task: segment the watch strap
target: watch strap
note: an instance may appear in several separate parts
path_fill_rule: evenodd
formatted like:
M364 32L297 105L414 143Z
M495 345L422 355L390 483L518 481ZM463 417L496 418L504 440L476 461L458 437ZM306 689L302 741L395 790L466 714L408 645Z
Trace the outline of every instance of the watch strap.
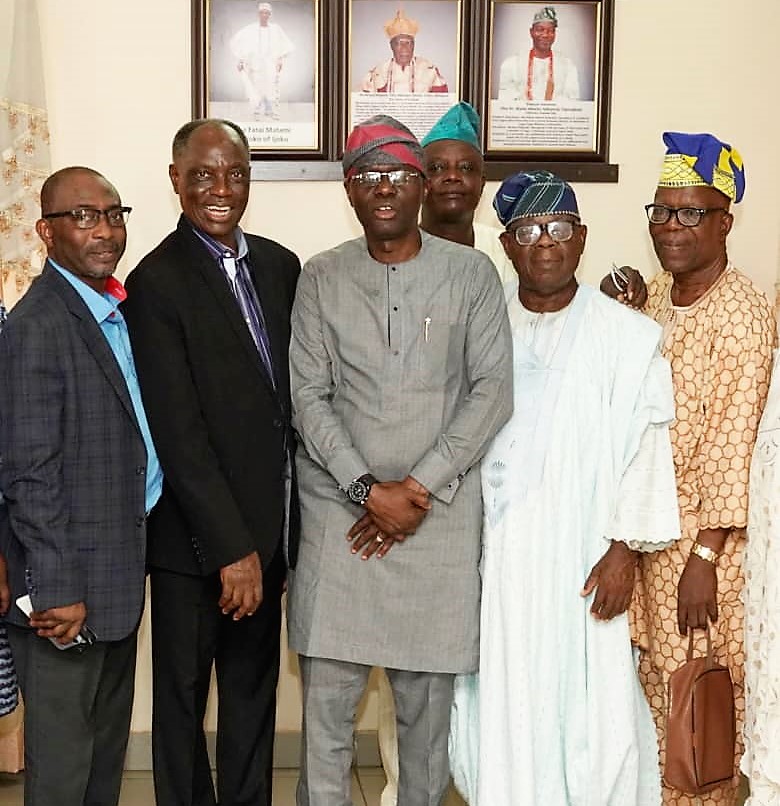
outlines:
M717 564L719 555L716 551L698 542L694 542L690 552L702 559L713 564Z

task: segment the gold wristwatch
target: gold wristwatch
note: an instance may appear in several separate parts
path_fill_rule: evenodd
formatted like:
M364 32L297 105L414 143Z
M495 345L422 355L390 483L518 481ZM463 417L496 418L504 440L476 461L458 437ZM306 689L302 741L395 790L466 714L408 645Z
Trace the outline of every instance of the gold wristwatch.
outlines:
M691 552L700 558L712 564L717 564L720 555L712 549L696 541L695 541L691 549Z

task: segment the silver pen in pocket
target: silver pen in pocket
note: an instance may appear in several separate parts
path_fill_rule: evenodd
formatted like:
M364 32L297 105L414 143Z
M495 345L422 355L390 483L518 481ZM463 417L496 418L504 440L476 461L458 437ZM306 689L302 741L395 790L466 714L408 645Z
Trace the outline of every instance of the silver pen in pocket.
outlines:
M424 340L427 344L429 341L429 332L431 321L432 321L430 317L425 317L424 322Z

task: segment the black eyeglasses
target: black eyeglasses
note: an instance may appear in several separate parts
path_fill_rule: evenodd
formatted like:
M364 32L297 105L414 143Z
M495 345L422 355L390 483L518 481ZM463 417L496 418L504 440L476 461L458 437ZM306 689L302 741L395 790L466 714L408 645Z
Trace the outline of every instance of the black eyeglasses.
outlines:
M50 219L64 217L70 217L78 229L90 229L97 226L102 216L106 217L107 224L112 227L124 227L131 211L132 207L113 207L103 210L95 208L85 207L66 211L54 212L41 216L45 219Z
M407 184L416 178L422 176L419 172L402 169L396 169L389 171L375 171L371 170L363 171L352 176L350 180L362 186L371 187L377 186L382 183L383 178L387 178L391 185L396 186Z
M568 220L554 220L546 223L522 224L510 231L514 236L517 243L522 246L529 246L534 244L539 241L543 232L546 232L554 242L566 242L572 238L576 222Z
M694 227L699 225L704 215L708 213L717 211L728 212L727 208L699 208L689 207L673 208L666 205L653 203L645 206L645 210L649 221L652 224L661 225L667 223L674 214L679 224L686 227Z

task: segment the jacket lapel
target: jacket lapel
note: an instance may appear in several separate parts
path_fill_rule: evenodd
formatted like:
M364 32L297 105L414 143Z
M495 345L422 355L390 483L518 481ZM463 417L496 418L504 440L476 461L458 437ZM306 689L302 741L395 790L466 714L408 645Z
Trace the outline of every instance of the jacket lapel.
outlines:
M181 217L176 231L185 243L196 267L205 283L216 300L218 308L226 318L250 361L268 388L273 392L273 384L268 376L248 327L243 318L236 300L222 272L211 257L206 248L194 233L185 219ZM276 358L272 347L274 362Z
M99 325L83 300L77 292L59 273L54 267L47 263L40 280L49 284L55 293L61 297L71 315L79 320L79 335L103 372L135 426L140 431L135 412L124 377L111 348Z

